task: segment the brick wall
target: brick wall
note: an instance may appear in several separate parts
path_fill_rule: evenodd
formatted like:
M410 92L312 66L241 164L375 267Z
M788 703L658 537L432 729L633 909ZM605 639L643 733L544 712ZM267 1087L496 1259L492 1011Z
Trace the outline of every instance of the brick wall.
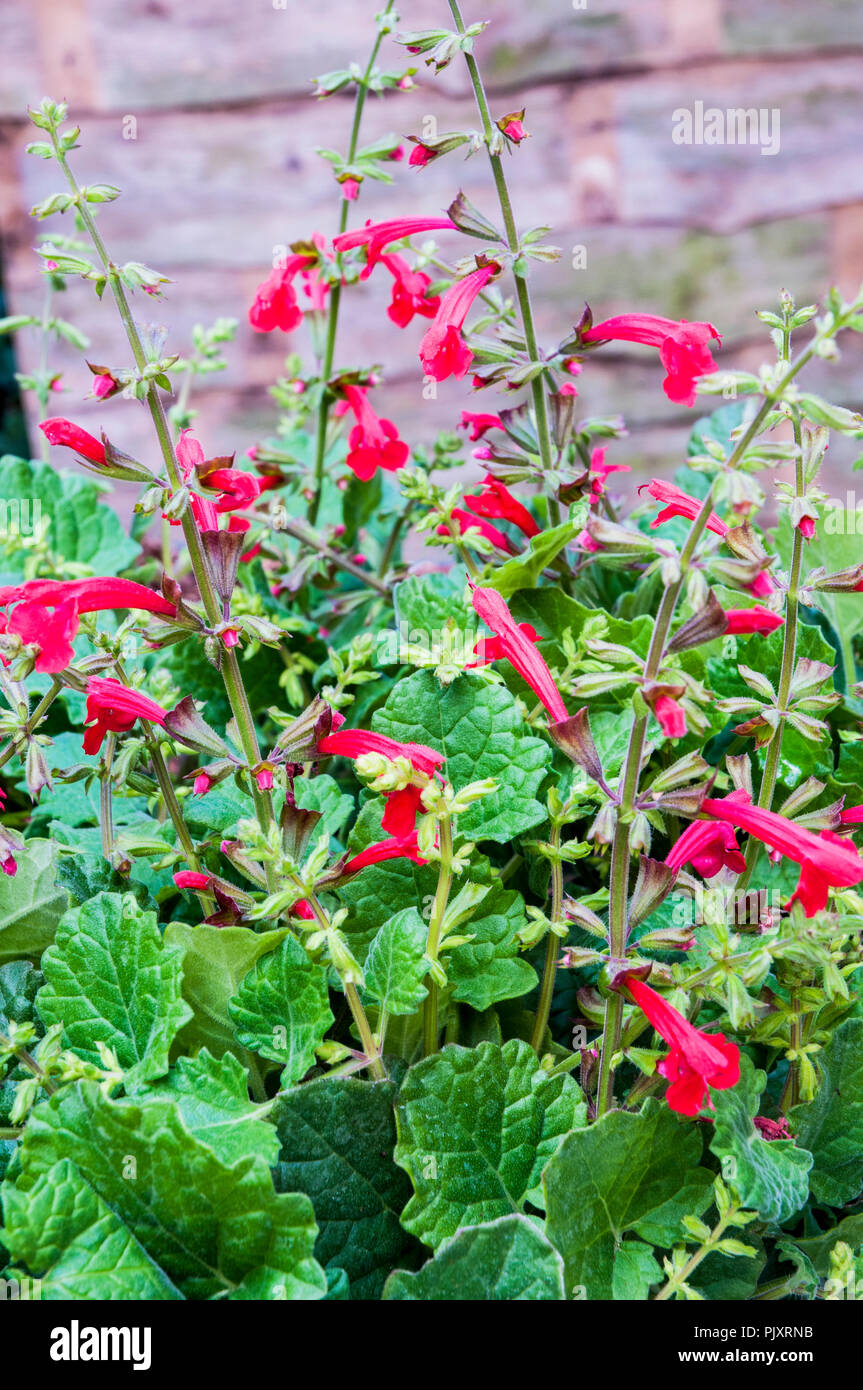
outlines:
M492 21L476 45L497 115L526 103L531 140L507 162L520 223L550 223L565 260L534 273L541 332L555 342L588 298L597 317L633 309L714 321L723 329L728 362L757 367L765 352L756 308L772 306L781 285L807 303L834 280L848 293L863 281L863 4L850 0L588 0L581 10L568 0L464 0L466 19ZM368 52L376 0L284 0L109 0L4 0L0 103L0 188L8 311L33 309L40 294L27 209L56 185L52 166L22 153L30 135L23 108L46 93L67 99L84 132L76 163L83 180L116 182L124 197L102 211L103 228L117 259L142 259L173 278L165 303L140 308L168 325L172 350L184 350L192 325L226 313L243 320L226 372L209 378L196 396L203 442L215 452L245 447L273 422L266 386L279 371L284 350L307 347L303 329L290 339L254 335L244 321L254 287L269 268L273 246L334 225L336 206L332 173L313 153L315 144L344 148L352 106L341 96L317 103L309 97L309 78ZM398 332L385 317L386 276L362 288L363 309L344 318L338 360L387 365L386 405L406 437L426 440L464 404L464 389L445 382L435 403L423 401L415 348L421 328ZM632 432L614 451L643 469L679 460L687 414L664 400L655 356L638 349L595 358L581 383L590 410L624 409ZM494 209L485 161L454 156L418 171L395 165L396 189L366 183L356 217L441 211L460 185L492 214ZM419 91L369 103L364 135L418 131L423 115L435 113L441 130L476 123L463 68L456 62L435 81L421 74ZM686 146L671 140L672 112L700 100L705 106L779 108L782 148L772 157L749 145ZM121 364L127 357L110 303L75 285L62 309L90 334L92 360ZM863 352L852 344L836 368L817 367L810 381L859 409ZM114 401L99 409L100 419L132 453L151 449L144 412ZM59 354L69 389L61 408L87 424L96 412L81 401L90 381L74 352ZM402 0L405 29L447 22L446 0ZM831 464L838 480L857 449L839 440ZM17 350L22 368L32 365L35 341L23 333ZM405 52L387 44L381 61L398 67ZM586 269L569 268L575 246L586 247ZM136 117L137 139L122 138L128 115Z

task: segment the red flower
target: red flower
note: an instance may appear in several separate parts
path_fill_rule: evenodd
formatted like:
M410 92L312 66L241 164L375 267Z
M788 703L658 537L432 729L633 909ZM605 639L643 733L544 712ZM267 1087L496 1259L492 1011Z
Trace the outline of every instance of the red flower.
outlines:
M722 799L707 798L702 804L702 811L716 820L736 826L752 835L777 853L801 865L801 873L797 888L789 902L800 901L808 918L826 907L831 887L852 887L863 880L863 859L854 845L829 831L816 834L774 812L753 805L737 793Z
M216 490L222 494L215 503L216 513L223 513L250 507L257 499L259 495L274 483L273 479L258 477L242 470L227 467L212 470L202 476L201 481L209 488Z
M605 463L606 447L598 447L592 451L590 464L591 480L591 506L597 506L605 491L606 480L610 474L620 471L631 472L631 467L627 465Z
M517 500L500 481L496 480L493 476L487 475L484 480L482 493L465 496L465 505L478 516L503 520L515 525L528 538L539 534L540 528L526 507Z
M405 838L388 838L373 844L356 856L347 861L342 870L343 875L358 873L365 867L397 858L405 858L421 866L428 862L419 855L417 834L415 832Z
M815 518L805 514L799 521L797 527L804 539L808 541L812 540L815 534L816 525Z
M416 141L410 155L408 163L412 166L417 167L424 167L438 157L441 151L425 145L419 141Z
M97 465L104 465L106 461L105 449L102 443L80 427L63 417L54 417L42 421L39 426L45 435L49 443L73 449L84 458Z
M529 137L520 119L511 119L503 128L503 132L513 143L519 143Z
M649 483L640 485L638 489L639 495L646 487L651 497L665 505L651 524L651 530L676 517L683 517L689 520L694 520L700 512L703 504L699 499L694 498L672 483L653 478ZM712 511L707 522L707 529L724 538L729 530L728 525Z
M697 1029L655 991L631 975L626 975L624 982L627 990L654 1028L671 1048L668 1055L659 1062L656 1070L670 1082L666 1098L671 1109L684 1115L695 1116L705 1103L712 1109L707 1087L722 1090L732 1088L739 1081L739 1049L721 1034L709 1034Z
M206 772L200 772L195 776L193 786L193 795L199 796L204 795L212 788L212 780Z
M460 534L464 535L470 528L475 528L495 547L509 554L515 554L516 550L509 538L489 522L469 511L459 508L454 508L451 514L453 520L457 523ZM436 529L436 533L440 535L450 535L449 527L445 524L441 524Z
M342 181L341 187L343 198L348 201L353 201L357 199L360 188L360 182L354 178L348 178Z
M728 609L725 614L728 621L726 634L741 635L754 633L767 634L782 626L785 621L783 617L761 606L755 605L745 609Z
M716 364L707 345L712 339L721 342L720 335L711 323L674 321L650 315L632 314L612 318L591 327L583 335L584 343L598 343L612 340L642 343L659 348L661 361L667 372L663 386L668 399L692 407L696 396L695 383L698 377L716 370Z
M381 256L382 261L394 276L392 300L388 310L388 317L400 327L406 327L417 313L428 318L434 318L440 303L439 296L427 297L427 290L431 282L430 277L422 272L412 270L409 264L400 256L394 253L386 253Z
M420 797L425 786L445 760L442 754L425 745L399 742L379 733L354 729L341 729L324 737L318 744L319 751L324 754L356 759L369 754L376 754L393 763L397 758L405 758L420 777L405 786L386 793L386 806L382 820L382 829L398 840L405 840L414 831L417 813L421 810Z
M490 642L484 642L483 664L499 658L506 658L532 689L546 709L552 722L557 723L569 718L567 710L546 663L535 647L536 634L530 628L531 635L515 622L503 598L493 589L473 586L472 599L475 612L498 637L493 656L489 655Z
M737 843L735 832L731 826L710 821L694 821L683 832L667 856L665 862L675 873L686 863L690 863L704 877L713 877L726 867L739 875L745 870L745 861ZM739 798L740 793L731 793Z
M162 725L168 712L148 697L125 686L119 681L92 676L87 683L86 722L90 726L85 733L83 747L86 754L96 754L99 750L107 732L125 732L131 729L138 718Z
M113 377L109 374L100 374L95 376L92 385L93 394L99 399L103 399L110 396L115 392L117 385Z
M188 870L176 872L173 876L173 881L178 888L199 891L206 891L212 882L212 877L204 873Z
M302 312L298 306L293 281L299 272L315 263L315 257L307 254L298 254L288 257L284 267L274 268L266 280L258 286L253 304L249 312L249 323L258 332L270 332L278 328L285 332L290 332L298 326L302 319Z
M360 278L366 279L379 261L385 248L393 243L423 232L438 230L458 230L449 218L432 217L391 219L377 224L369 222L364 228L341 234L334 238L333 247L337 254L363 246L367 246L367 264Z
M35 662L36 672L51 674L64 670L74 658L72 643L77 632L81 613L130 608L173 617L177 614L175 606L155 592L133 581L114 578L93 578L72 581L35 580L16 586L0 586L0 608L16 605L6 622L6 630L19 636L23 642L37 644L40 650Z
M424 371L435 380L441 381L453 374L458 380L465 375L474 356L461 336L465 319L475 298L499 269L495 262L471 272L452 286L442 298L434 322L425 335L420 346L419 355Z
M471 429L469 437L472 442L476 442L486 434L488 430L494 428L503 429L503 423L498 415L487 413L478 413L462 411L459 428Z
M687 731L686 718L684 709L673 697L667 694L663 694L649 702L658 721L666 737L676 739L684 737Z
M346 462L360 480L367 481L373 477L378 468L394 472L404 466L409 454L409 446L399 439L397 429L391 421L377 416L367 399L365 387L345 386L344 394L357 422L349 436L349 451Z
M778 1120L774 1120L768 1117L756 1116L753 1122L762 1137L768 1142L778 1140L789 1140L793 1138L789 1130L787 1118L783 1116Z

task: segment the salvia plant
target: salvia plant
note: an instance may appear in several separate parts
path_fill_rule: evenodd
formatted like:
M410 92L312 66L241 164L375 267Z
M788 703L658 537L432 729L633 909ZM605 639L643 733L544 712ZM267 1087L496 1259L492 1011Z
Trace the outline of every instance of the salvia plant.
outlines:
M147 320L167 281L157 268L112 258L109 185L81 182L80 133L63 104L47 99L29 112L37 137L28 150L56 172L56 189L36 209L46 302L2 327L42 335L42 368L21 382L38 402L45 459L5 458L0 650L5 808L0 836L0 1083L4 1278L37 1280L50 1299L731 1300L847 1297L863 1267L863 1010L861 1004L863 692L856 682L863 622L863 558L852 513L830 504L821 474L831 432L863 438L863 418L807 386L807 367L834 361L847 334L863 332L863 297L799 306L787 291L765 312L762 368L717 367L721 326L633 312L610 318L559 296L558 341L539 340L530 272L559 256L544 227L522 225L507 188L508 161L529 157L529 113L490 106L477 61L484 28L441 1L441 29L405 32L391 2L375 17L368 60L316 79L316 97L353 94L353 121L343 147L318 151L334 173L333 225L294 227L247 310L252 330L294 348L272 389L278 419L241 464L195 430L196 380L225 364L236 322L199 328L182 352ZM590 412L593 357L619 341L656 350L656 390L694 413L688 452L637 488L614 455L625 421ZM429 396L472 384L474 403L431 447L414 449L376 405L381 365L340 359L338 329L368 277L391 284L391 335ZM421 63L429 75L463 63L476 97L476 128L363 143L362 112L370 95L395 105ZM121 397L153 424L143 459L125 452L121 419L99 438L58 414L50 348L58 335L82 347L97 400ZM113 362L58 315L64 288L78 278L121 316L128 348ZM391 218L363 223L367 181L389 182L399 159L412 165L411 216L394 192ZM424 165L448 160L451 206L422 215ZM138 485L129 535L101 499L110 478ZM489 162L482 208L458 190L463 158Z

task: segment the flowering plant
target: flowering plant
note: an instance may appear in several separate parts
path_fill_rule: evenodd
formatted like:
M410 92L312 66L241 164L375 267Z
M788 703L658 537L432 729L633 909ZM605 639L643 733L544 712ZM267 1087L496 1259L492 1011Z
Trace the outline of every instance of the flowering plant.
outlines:
M8 1276L39 1278L49 1297L176 1299L757 1299L823 1295L862 1260L863 1109L860 928L863 924L863 704L856 674L863 626L863 559L818 483L830 434L861 437L863 417L809 390L805 368L836 357L843 334L863 331L863 297L765 310L765 365L753 373L717 363L722 327L634 312L595 320L589 307L541 343L532 307L530 268L558 256L540 228L521 230L507 189L506 161L527 156L529 112L492 112L474 51L483 32L450 0L451 27L403 34L392 2L378 15L369 63L318 78L318 98L354 89L355 113L346 153L328 151L340 213L323 233L308 226L263 275L247 316L256 334L309 336L273 390L281 416L241 465L200 440L189 395L196 374L218 367L231 324L198 330L191 355L178 358L144 320L166 277L139 262L117 265L109 250L111 186L78 182L78 131L51 99L32 111L35 155L52 162L63 184L33 214L75 218L75 236L49 236L39 249L53 291L79 276L118 310L129 343L125 360L91 367L94 398L136 400L150 416L154 440L144 460L49 409L39 385L44 460L4 459L2 496L40 498L45 525L7 549L0 607L4 812L0 836L1 1248ZM363 189L407 154L397 137L360 144L368 93L396 101L416 69L378 66L385 40L437 70L464 62L477 100L479 128L411 139L417 207L430 160L452 165L451 206L362 225ZM639 486L616 456L626 424L588 409L593 358L618 341L658 352L656 388L695 417L687 456ZM384 412L379 364L337 361L338 323L369 278L391 280L390 330L427 390L453 400L453 428L423 450ZM456 153L490 161L489 199L481 210L459 192ZM130 535L98 500L110 478L137 487Z

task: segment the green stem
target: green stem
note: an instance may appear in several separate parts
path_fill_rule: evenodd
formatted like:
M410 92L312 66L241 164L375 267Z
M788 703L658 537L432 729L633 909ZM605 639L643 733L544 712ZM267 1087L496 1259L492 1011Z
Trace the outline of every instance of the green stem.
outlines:
M488 155L503 220L508 249L517 257L521 248L501 156L488 147ZM531 382L531 388L540 454L544 470L551 470L554 462L544 383L542 373ZM540 360L533 310L526 277L514 271L516 291L528 355L533 363ZM495 131L483 82L477 63L472 54L465 52L465 59L484 133L487 141L494 137ZM448 0L452 16L459 33L464 33L465 27L458 0ZM550 496L548 503L550 524L559 525L561 518L560 506L556 497Z
M370 1071L375 1080L386 1080L386 1073L382 1059L355 984L339 974L346 999L360 1038ZM318 925L324 933L329 933L332 928L328 915L314 892L305 894ZM299 880L295 880L298 886L303 887Z
M663 1288L655 1296L655 1301L667 1301L685 1284L690 1276L721 1240L725 1231L732 1223L740 1208L739 1203L732 1203L728 1212L721 1218L709 1237L694 1253L679 1272L670 1276Z
M428 960L436 963L438 959L441 935L453 879L452 862L453 841L452 824L449 815L444 814L439 822L440 844L440 865L438 881L430 918L426 952ZM423 1007L423 1044L425 1057L438 1051L438 985L430 973L427 982L428 992Z
M39 421L44 421L48 413L48 405L49 389L46 382L48 371L48 357L50 338L51 316L53 297L53 285L49 274L46 279L40 330L39 386L37 392L39 404ZM46 435L41 430L41 457L44 462L50 462L50 445Z
M328 385L333 367L342 286L340 280L332 288L329 300L327 330L321 373L322 392L318 410L315 459L314 492L309 504L307 519L312 526L316 523L323 489L325 456L330 406L333 398ZM364 73L358 84L346 163L351 164L356 154L363 113L368 92L368 85L384 35L384 29L380 26ZM343 197L339 222L339 235L347 230L350 202ZM389 14L396 0L389 0L381 14Z
M100 787L100 821L103 856L109 863L113 863L114 837L111 773L116 743L116 734L108 733L106 740Z
M552 859L551 876L552 895L550 920L551 928L548 934L544 967L536 1015L530 1044L539 1057L549 1019L557 968L557 962L560 949L560 940L553 929L561 921L563 894L563 873L562 860L558 857ZM561 826L553 823L549 840L554 849L559 850L561 841Z
M51 133L57 160L75 197L77 209L104 269L138 369L142 372L149 363L117 268L111 259L78 183L60 147L56 131ZM223 655L222 674L228 697L239 732L244 755L251 767L262 761L255 726L235 650L229 650ZM182 516L183 533L209 625L216 626L223 620L222 608L215 590L198 528L191 507ZM147 389L146 402L151 416L171 486L178 490L182 481L165 410L156 383L150 380ZM257 816L265 833L274 819L271 793L259 791L252 777L253 795Z
M16 736L0 753L0 767L4 766L19 750L21 739L30 736L42 720L62 689L62 683L53 677L51 687L42 698L34 711L27 719Z
M191 869L196 872L200 872L200 863L195 846L184 820L181 808L168 771L157 737L151 735L147 741L151 759L156 777L165 805L174 827L185 857Z

